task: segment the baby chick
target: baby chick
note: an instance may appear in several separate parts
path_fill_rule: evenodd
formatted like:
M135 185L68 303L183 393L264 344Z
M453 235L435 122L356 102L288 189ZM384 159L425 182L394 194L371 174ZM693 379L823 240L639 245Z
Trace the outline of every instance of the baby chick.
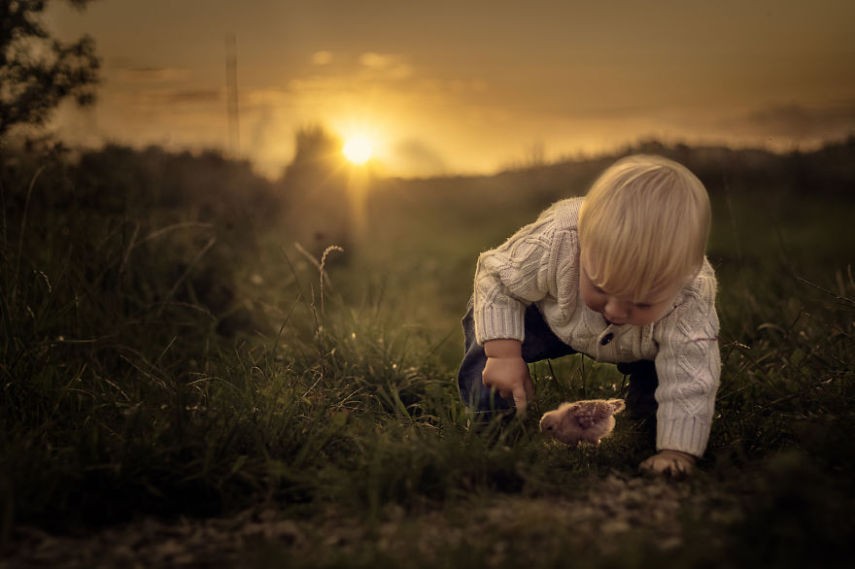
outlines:
M541 431L561 442L574 447L581 442L599 444L602 439L611 433L615 425L614 414L621 412L626 407L623 399L610 399L608 400L588 400L562 403L557 409L544 414L540 422Z

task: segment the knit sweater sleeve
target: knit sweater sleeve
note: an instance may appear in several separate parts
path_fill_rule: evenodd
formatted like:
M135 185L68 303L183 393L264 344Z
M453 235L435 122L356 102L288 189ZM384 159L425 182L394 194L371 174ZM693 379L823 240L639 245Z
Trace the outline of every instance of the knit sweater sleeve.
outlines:
M547 210L534 222L522 228L499 247L482 253L479 257L476 270L474 286L474 316L476 341L480 344L492 339L513 339L524 341L524 315L526 306L542 299L550 292L548 284L551 275L550 254L556 230L554 207Z
M715 397L719 384L721 364L718 341L719 323L715 307L716 280L711 267L706 261L702 272L685 292L682 301L656 325L654 336L659 348L655 361L659 384L655 396L658 403L657 422L657 449L668 449L682 451L697 456L703 455L708 442L713 418Z

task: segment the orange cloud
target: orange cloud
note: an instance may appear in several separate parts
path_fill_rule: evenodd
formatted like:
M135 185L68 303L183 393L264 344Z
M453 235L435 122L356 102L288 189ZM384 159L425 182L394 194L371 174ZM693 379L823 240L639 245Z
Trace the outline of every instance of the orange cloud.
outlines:
M389 54L382 54L371 52L365 52L359 58L359 63L366 69L391 79L404 79L410 77L413 72L412 68L409 64L405 62L401 56Z
M116 70L116 78L122 81L133 83L163 83L183 81L189 79L191 74L190 70L182 68L166 67L150 67L143 66L139 67L123 67Z
M312 56L312 63L320 66L329 65L333 60L333 53L329 51L316 51Z

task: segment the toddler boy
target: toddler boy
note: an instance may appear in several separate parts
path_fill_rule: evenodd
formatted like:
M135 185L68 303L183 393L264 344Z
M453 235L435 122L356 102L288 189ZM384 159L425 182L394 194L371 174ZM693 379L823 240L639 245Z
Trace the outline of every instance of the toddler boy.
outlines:
M659 156L637 155L618 160L595 181L586 197L560 200L494 250L482 253L478 259L472 300L463 321L466 352L458 373L459 394L474 412L485 416L514 407L522 414L535 391L526 363L578 352L600 361L613 363L630 376L627 406L634 417L655 415L657 453L641 463L643 469L672 474L689 472L707 447L719 378L718 320L715 308L716 279L705 254L711 218L708 195L702 183L684 166Z

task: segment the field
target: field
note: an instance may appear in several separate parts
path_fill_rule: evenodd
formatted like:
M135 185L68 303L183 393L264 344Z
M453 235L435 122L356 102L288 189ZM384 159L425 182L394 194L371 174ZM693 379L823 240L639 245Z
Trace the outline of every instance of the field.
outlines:
M492 176L413 180L379 179L320 160L295 161L279 182L258 179L246 163L229 162L215 154L177 155L112 147L76 158L58 149L3 158L0 293L0 566L486 567L825 567L844 566L854 548L855 433L855 238L855 144L850 140L814 153L779 156L761 152L648 145L633 149L671 154L697 172L709 189L715 213L709 257L718 274L723 370L710 446L692 478L677 480L639 475L638 464L653 451L642 430L621 414L614 435L597 448L568 449L545 439L536 427L539 414L571 399L622 396L626 379L614 368L578 355L531 365L539 397L527 419L473 430L453 384L463 342L459 326L478 252L496 245L554 200L581 193L612 157L591 158Z

